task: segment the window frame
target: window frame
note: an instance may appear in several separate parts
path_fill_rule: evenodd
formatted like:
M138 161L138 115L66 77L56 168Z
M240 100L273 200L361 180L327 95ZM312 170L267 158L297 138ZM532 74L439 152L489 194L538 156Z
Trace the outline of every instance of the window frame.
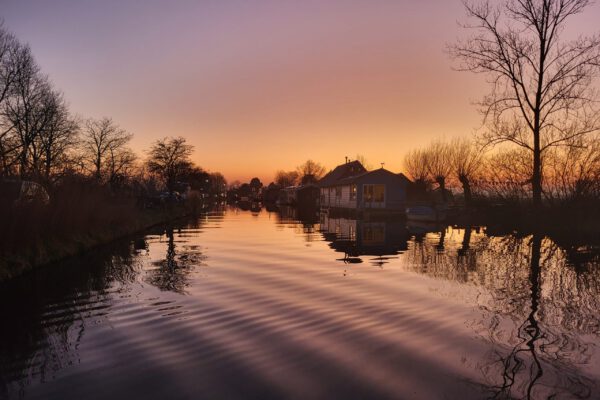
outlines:
M350 195L349 197L351 201L355 201L357 198L357 185L355 184L351 184L350 187Z
M385 184L380 184L374 183L376 184L363 184L363 203L385 203L386 199L386 190ZM379 193L376 193L375 188L376 187L381 187L384 189ZM381 194L381 200L376 200L375 197L377 195Z

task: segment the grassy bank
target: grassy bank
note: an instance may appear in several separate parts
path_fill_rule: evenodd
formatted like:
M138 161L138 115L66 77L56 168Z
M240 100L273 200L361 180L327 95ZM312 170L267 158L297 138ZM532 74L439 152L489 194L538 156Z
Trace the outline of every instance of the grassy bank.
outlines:
M4 247L0 259L0 282L22 274L30 270L70 257L79 255L99 245L106 244L121 238L126 237L156 225L187 216L187 211L183 206L166 210L158 210L136 211L122 223L112 223L104 226L70 235L53 235L38 238L8 249Z
M141 206L139 200L133 196L117 195L105 188L91 185L74 185L67 190L53 194L49 205L31 204L12 207L3 207L0 211L1 226L0 233L0 281L6 280L30 270L68 257L80 254L92 248L138 232L155 225L185 216L193 210L184 205L177 205L148 209Z

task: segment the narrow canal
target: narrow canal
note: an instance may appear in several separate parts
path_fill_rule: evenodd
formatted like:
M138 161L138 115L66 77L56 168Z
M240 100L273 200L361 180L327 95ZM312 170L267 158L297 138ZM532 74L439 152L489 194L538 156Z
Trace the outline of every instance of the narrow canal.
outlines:
M483 227L456 228L409 225L402 221L366 221L310 215L301 219L293 212L244 211L229 207L180 226L168 227L94 251L82 257L39 270L0 286L0 398L53 399L99 399L128 397L150 399L223 398L399 398L409 399L548 398L600 398L600 267L596 252L562 246L545 236L494 235Z

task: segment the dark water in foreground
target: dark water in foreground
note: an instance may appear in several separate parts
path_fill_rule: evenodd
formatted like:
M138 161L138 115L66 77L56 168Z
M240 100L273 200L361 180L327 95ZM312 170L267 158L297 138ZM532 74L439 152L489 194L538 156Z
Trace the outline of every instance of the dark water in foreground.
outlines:
M418 399L521 398L600 398L600 263L592 251L584 246L566 249L541 236L492 236L483 229L448 229L426 233L436 227L407 226L402 221L372 222L322 217L302 223L277 213L242 211L230 208L174 230L167 229L103 249L0 286L0 398L65 399L141 398L145 399L212 398L393 398Z

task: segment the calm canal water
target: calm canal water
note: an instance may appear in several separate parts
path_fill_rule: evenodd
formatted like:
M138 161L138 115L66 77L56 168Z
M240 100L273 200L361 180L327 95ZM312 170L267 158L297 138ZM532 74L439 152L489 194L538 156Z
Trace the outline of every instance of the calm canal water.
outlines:
M361 221L310 215L299 222L293 210L274 212L228 208L174 229L166 229L91 252L86 256L41 270L0 286L0 398L68 399L141 398L145 399L248 398L340 398L458 399L501 398L600 398L600 265L594 252L584 247L563 247L543 236L492 235L491 229L409 226L401 221Z

